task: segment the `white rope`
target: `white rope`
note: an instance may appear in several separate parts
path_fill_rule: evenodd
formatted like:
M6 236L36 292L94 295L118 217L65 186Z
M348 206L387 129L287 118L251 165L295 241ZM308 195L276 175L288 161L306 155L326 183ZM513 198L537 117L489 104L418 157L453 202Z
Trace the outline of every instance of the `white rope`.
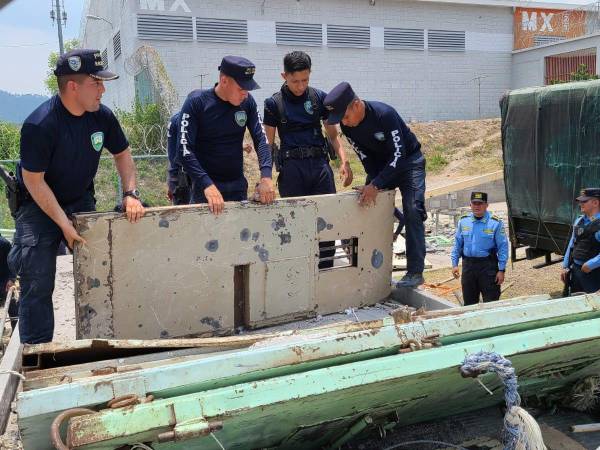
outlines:
M22 374L16 371L15 371L7 369L3 370L0 370L0 374L10 374L14 375L18 377L22 380L25 381L26 379L26 377Z
M214 434L212 431L210 434L217 443L221 448L221 450L226 450L225 448L219 440Z

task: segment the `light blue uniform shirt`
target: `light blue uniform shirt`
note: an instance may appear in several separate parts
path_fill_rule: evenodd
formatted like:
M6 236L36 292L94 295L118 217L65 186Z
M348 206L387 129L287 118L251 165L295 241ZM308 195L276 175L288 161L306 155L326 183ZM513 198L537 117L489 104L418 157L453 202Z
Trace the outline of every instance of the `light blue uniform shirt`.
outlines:
M503 222L498 218L487 211L484 216L479 220L474 217L473 212L461 217L458 223L451 255L452 266L457 267L461 256L482 258L487 257L496 252L498 260L498 270L505 270L508 257L508 242L504 228Z
M580 265L587 264L590 269L593 270L600 267L600 254L587 261L582 261L574 259L574 262ZM568 264L570 253L572 250L575 238L575 231L574 229L563 260L563 267L568 269ZM575 221L573 226L578 225L579 220L583 220L583 226L586 226L593 221L586 216L580 216ZM600 243L600 231L595 233L595 239ZM595 215L595 219L600 219L600 213Z

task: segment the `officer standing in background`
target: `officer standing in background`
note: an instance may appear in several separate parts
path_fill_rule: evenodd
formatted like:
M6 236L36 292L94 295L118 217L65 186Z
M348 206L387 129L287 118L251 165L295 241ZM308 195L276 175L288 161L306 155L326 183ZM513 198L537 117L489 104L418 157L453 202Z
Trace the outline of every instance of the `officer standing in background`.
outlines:
M184 205L190 203L191 188L188 176L184 171L182 165L176 157L179 134L180 118L180 112L176 112L171 118L167 127L167 142L168 168L167 183L168 191L167 195L173 205Z
M471 192L471 213L463 215L459 220L455 236L454 245L451 255L453 277L458 278L460 274L458 264L461 256L463 260L463 271L461 279L464 305L478 304L481 293L484 302L498 300L501 294L500 286L504 282L506 265L508 258L508 242L502 220L488 212L487 193L481 192Z
M424 203L425 185L425 160L421 152L421 146L415 135L409 129L396 111L385 103L360 100L347 82L342 82L329 93L324 101L325 107L329 110L328 123L332 125L341 122L341 130L353 146L367 173L369 184L361 188L359 201L362 206L374 204L379 190L400 188L406 232L407 273L397 285L407 287L414 287L424 282L423 275L425 252L424 222L426 215Z
M570 293L581 292L592 293L600 290L600 219L600 188L587 188L582 190L581 195L575 199L579 204L582 215L577 218L574 223L573 233L566 251L563 261L563 269L561 275L562 281L569 286Z
M223 210L225 201L240 201L247 200L248 184L243 171L243 140L246 129L250 132L257 153L261 177L257 192L261 203L273 203L275 192L271 177L272 167L271 151L265 136L255 100L248 91L260 88L254 80L255 67L252 62L244 58L235 56L227 56L222 59L218 84L214 88L193 91L187 98L181 110L178 147L177 152L185 171L192 179L192 203L208 203L210 209L213 214L220 214Z
M19 307L19 327L21 343L49 343L53 338L54 323L52 297L55 277L57 248L63 238L71 250L76 242L85 244L84 239L78 234L69 217L73 213L95 211L94 178L98 168L101 152L104 147L112 154L125 191L123 195L123 206L130 222L136 222L145 214L136 187L135 168L127 140L118 121L110 109L100 103L105 90L103 82L117 78L115 74L104 70L101 54L98 50L77 49L60 56L54 73L57 77L59 94L41 104L25 121L21 130L20 153L20 166L17 174L24 199L16 211L16 231L13 245L8 258L11 269L20 277L21 291Z
M265 101L264 114L265 131L268 142L274 143L276 130L279 136L281 146L273 157L280 173L277 181L280 197L293 197L336 193L334 176L328 160L336 155L340 161L340 176L345 187L352 183L352 172L335 125L329 125L326 121L328 112L322 103L326 96L325 92L309 86L312 63L309 55L301 50L286 54L283 61L284 71L281 75L285 82L279 91ZM335 248L320 252L320 258L330 257L335 254ZM329 138L334 155L330 151L329 145L322 133L322 121ZM319 262L319 268L333 267L333 260ZM334 246L336 242L319 242L321 248Z

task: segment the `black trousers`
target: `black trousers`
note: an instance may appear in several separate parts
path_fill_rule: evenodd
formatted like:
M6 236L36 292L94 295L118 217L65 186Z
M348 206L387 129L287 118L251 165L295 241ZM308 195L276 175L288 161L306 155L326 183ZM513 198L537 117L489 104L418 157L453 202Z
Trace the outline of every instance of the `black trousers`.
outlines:
M581 272L581 265L574 263L571 266L571 274L570 289L571 293L581 292L590 293L597 292L600 288L600 269L595 269L588 273Z
M34 201L30 200L19 207L16 216L16 229L13 245L7 259L10 270L19 276L21 289L18 312L19 319L18 323L21 342L30 344L43 343L52 341L54 328L54 318L52 298L55 279L57 250L63 238L63 234L59 227L41 209ZM69 215L78 212L87 212L95 210L95 200L92 194L88 193L78 201L62 209Z
M473 258L463 257L463 267L461 282L463 295L464 305L468 305L477 304L481 295L484 302L494 301L499 299L500 295L500 286L496 284L496 275L498 271L497 260L490 258Z

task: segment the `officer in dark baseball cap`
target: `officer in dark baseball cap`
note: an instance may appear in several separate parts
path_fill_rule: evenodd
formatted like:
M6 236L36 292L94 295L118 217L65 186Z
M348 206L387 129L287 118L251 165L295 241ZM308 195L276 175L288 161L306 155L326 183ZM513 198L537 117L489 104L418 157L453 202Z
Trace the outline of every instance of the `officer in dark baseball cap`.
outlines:
M94 181L103 149L111 153L123 185L122 207L131 222L136 222L145 214L136 187L135 168L127 140L116 117L110 109L100 102L105 89L103 81L117 79L117 74L105 70L100 52L96 50L76 49L59 57L54 73L57 77L59 92L41 105L28 116L21 129L20 158L17 174L21 192L18 207L14 213L16 221L14 244L8 256L9 265L20 278L21 288L18 319L21 343L49 343L53 337L54 323L52 297L55 276L57 250L63 241L72 249L76 243L86 244L69 219L73 213L95 211ZM131 233L140 232L132 229Z
M423 275L425 252L424 222L426 215L424 204L425 182L425 160L422 154L420 143L393 107L381 102L360 100L348 82L342 82L333 88L325 98L324 105L329 112L327 121L331 124L340 123L342 131L354 147L367 173L367 179L359 197L360 205L367 206L374 203L379 190L400 188L402 196L403 215L395 212L400 227L403 220L406 228L407 273L397 285L405 287L414 287L424 282Z
M223 74L233 78L236 82L243 90L250 91L260 89L260 87L253 78L256 70L254 63L245 58L237 56L225 56L222 60L218 70Z
M85 74L89 75L94 78L99 80L106 81L117 79L118 75L104 69L104 63L101 54L99 50L81 49L76 49L62 55L58 58L57 65L54 73L57 77L66 75Z
M574 222L572 235L563 260L563 270L561 274L561 279L567 286L569 293L580 292L592 293L600 290L600 188L584 188L576 199L582 213Z
M257 187L257 193L262 203L273 203L275 191L272 181L272 161L270 147L266 139L256 103L249 91L258 89L259 85L254 81L255 65L247 59L239 56L225 56L219 66L219 81L214 87L202 90L196 90L189 94L181 109L179 133L176 156L191 179L192 185L191 203L207 203L211 213L219 214L223 211L226 201L246 201L248 196L248 183L244 175L243 164L243 141L246 130L250 133L258 158L260 173L260 181Z

